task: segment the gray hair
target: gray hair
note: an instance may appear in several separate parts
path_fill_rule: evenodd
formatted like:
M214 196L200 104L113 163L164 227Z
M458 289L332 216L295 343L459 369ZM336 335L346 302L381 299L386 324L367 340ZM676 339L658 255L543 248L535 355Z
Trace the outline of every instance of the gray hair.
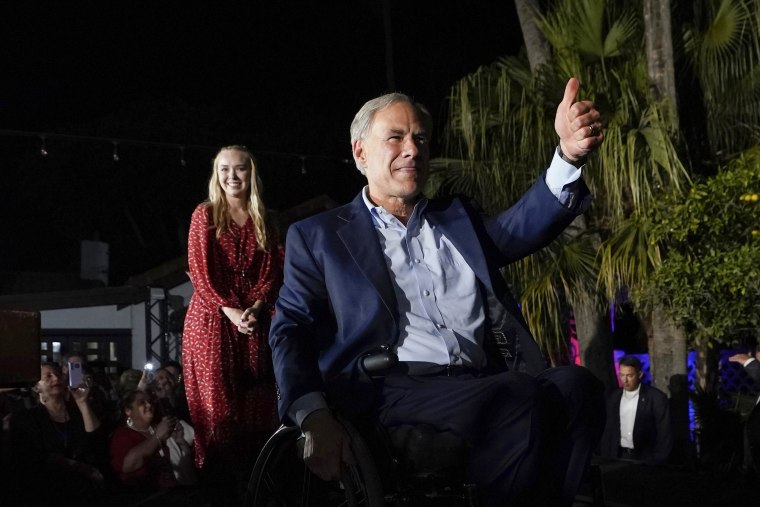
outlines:
M416 102L410 97L404 93L392 92L370 100L365 103L356 114L350 126L350 134L352 147L355 141L365 139L372 127L374 116L376 112L386 108L395 103L401 102L405 102L409 104L413 107L424 127L428 132L432 132L432 117L424 105ZM356 162L357 169L364 175L366 170Z

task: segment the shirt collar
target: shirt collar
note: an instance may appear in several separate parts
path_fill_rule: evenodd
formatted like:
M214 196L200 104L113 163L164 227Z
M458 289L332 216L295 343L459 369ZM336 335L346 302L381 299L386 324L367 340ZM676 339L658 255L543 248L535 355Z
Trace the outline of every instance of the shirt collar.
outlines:
M641 387L640 383L639 385L635 391L631 392L624 390L623 391L623 396L628 399L632 399L638 396L640 392Z
M366 206L372 216L376 227L381 228L387 228L394 224L402 224L399 220L384 208L381 206L377 206L370 201L369 196L369 189L368 185L365 185L362 190L361 195ZM428 201L427 198L421 195L412 212L412 219L417 215L422 215Z

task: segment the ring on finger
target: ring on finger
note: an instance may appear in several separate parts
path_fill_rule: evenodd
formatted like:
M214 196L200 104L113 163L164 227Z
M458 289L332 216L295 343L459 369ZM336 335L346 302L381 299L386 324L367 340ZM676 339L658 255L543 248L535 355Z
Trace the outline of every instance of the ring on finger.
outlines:
M596 126L592 124L588 126L589 130L589 136L595 136L597 132Z

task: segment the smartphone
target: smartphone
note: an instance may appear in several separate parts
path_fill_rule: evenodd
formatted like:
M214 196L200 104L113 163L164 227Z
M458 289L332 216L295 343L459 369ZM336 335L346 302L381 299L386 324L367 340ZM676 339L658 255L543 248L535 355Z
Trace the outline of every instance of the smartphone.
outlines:
M151 362L147 362L144 367L144 374L145 378L149 381L152 381L155 375L154 372L154 366Z
M68 362L68 366L69 384L70 387L76 387L83 383L84 379L83 380L82 366L81 362Z

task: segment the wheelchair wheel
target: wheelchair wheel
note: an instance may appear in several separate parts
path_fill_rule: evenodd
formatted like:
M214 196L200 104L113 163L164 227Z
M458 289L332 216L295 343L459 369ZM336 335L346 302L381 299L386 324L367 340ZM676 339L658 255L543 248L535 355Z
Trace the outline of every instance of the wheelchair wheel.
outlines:
M323 481L311 473L302 461L302 439L300 430L295 427L282 427L269 439L260 453L254 466L248 485L245 500L245 507L297 507L313 506L336 507L384 507L383 489L374 461L366 444L353 426L341 420L351 439L351 448L356 459L356 465L346 465L342 472L340 481Z

